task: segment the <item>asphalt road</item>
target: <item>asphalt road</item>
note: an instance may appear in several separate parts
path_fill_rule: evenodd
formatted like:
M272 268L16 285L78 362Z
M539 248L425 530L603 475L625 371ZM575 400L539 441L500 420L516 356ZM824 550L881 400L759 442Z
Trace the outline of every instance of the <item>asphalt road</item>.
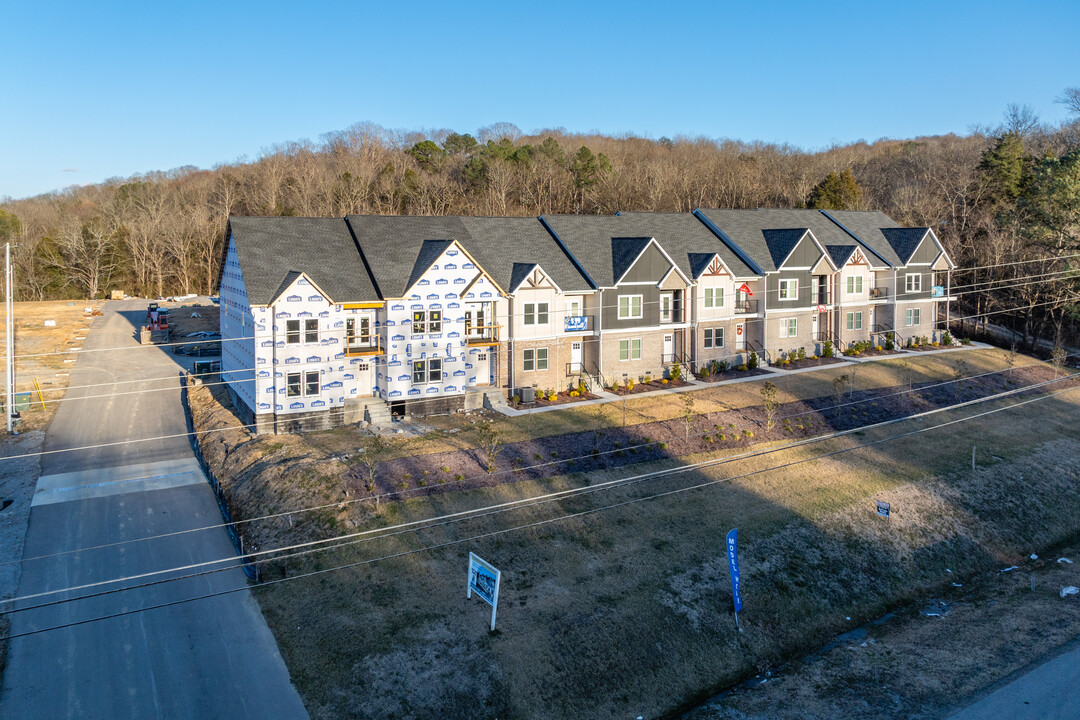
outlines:
M105 619L97 618L247 585L225 530L183 532L222 522L213 494L190 449L179 389L179 372L191 359L138 345L133 333L145 314L144 301L107 302L104 316L95 319L71 376L71 386L48 431L24 549L18 597L229 557L223 572L138 588L130 587L146 580L126 582L128 590L14 613L0 703L0 718L304 718L308 717L259 608L248 590ZM19 608L55 601L64 595L48 595L19 602ZM104 548L32 559L107 544ZM171 439L141 442L137 440L171 435ZM47 628L90 620L61 630ZM97 347L124 349L92 353ZM109 382L106 387L75 387ZM180 534L138 541L167 533Z
M1080 646L1060 655L1025 673L986 695L973 704L951 716L948 720L1080 720L1080 703L1076 701L1077 689L1080 685Z

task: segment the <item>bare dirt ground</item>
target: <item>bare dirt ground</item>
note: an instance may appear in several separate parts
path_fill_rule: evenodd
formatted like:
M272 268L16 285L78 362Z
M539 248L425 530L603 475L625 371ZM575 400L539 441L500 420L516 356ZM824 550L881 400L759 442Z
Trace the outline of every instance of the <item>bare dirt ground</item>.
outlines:
M944 718L999 681L1046 660L1048 649L1066 647L1080 637L1080 615L1077 596L1060 596L1062 587L1080 586L1080 546L1072 544L1035 561L1026 558L1015 571L1004 572L998 567L944 588L943 592L844 634L815 653L751 679L682 716L682 720L850 720L889 717L924 719Z
M351 503L356 497L346 450L356 447L353 431L255 438L234 430L205 435L205 453L231 487L236 514L242 517L327 503L333 506L269 523L242 525L249 538L264 531L261 547L349 530L385 530L354 544L277 564L271 578L324 573L261 588L256 593L313 718L662 717L700 702L713 693L775 668L900 606L951 598L952 587L1077 537L1080 500L1080 444L1074 432L1080 404L1076 392L880 445L860 446L899 432L1017 403L1017 397L763 456L597 491L603 482L708 459L727 458L766 437L759 450L796 436L796 419L761 435L749 424L760 406L760 382L695 391L703 413L743 412L755 438L717 450L718 429L704 452L686 441L678 397L653 398L630 414L630 425L668 428L667 454L632 466L519 478L512 482L439 493L442 460L429 457L428 475L390 478L422 489L417 496ZM630 447L614 447L621 403L555 412L556 418L514 418L500 425L515 444L576 432L597 432L630 462ZM955 360L930 356L859 366L855 393L955 377ZM497 632L488 634L488 608L463 597L464 562L472 550L504 570ZM399 462L417 462L416 454L469 453L476 434L460 416L435 433L399 447ZM397 525L566 489L589 490L586 495L399 532ZM775 379L781 401L801 402L793 393L830 400L832 379L854 370L846 366ZM734 632L723 535L736 525L740 529L745 633ZM192 409L200 428L237 424L205 391L192 393ZM847 417L805 404L826 423L859 422L893 400L870 396ZM1000 353L964 353L969 371L1002 368ZM927 404L975 397L978 381L970 380L951 398L917 390ZM872 512L877 499L893 503L893 518L884 523ZM1047 370L1032 368L1011 378L1018 383L1041 378ZM1034 637L1044 653L1060 638L1046 633ZM970 472L971 445L978 444L978 471ZM942 708L960 699L941 693L936 698ZM990 675L1009 668L989 660ZM995 375L997 391L1006 386L1004 375Z
M42 302L18 302L14 304L16 374L16 392L31 391L31 407L22 413L22 422L19 429L23 431L47 428L69 383L69 373L74 364L77 351L81 348L92 316L85 309L100 309L104 301L46 301ZM40 398L34 383L36 378L42 391ZM55 326L49 327L44 324L48 320L55 321Z

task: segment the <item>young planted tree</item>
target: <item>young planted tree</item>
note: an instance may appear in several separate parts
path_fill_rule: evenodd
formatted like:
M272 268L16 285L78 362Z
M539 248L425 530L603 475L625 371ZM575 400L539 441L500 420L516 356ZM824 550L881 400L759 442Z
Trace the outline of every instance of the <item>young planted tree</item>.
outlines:
M761 393L766 420L767 429L771 429L774 424L776 414L779 408L779 403L777 399L777 388L772 382L765 382L761 389Z
M1055 369L1055 378L1058 377L1065 364L1068 354L1066 350L1060 346L1055 346L1051 354L1051 361Z
M953 389L954 399L958 399L966 388L966 384L965 380L970 374L970 366L964 359L958 359L955 364L953 369L954 375L954 384Z
M838 417L840 415L844 392L848 382L848 375L844 374L833 379L833 395L835 415Z
M1014 341L1011 345L1005 359L1005 383L1006 387L1012 380L1013 371L1018 358L1018 344Z
M504 447L503 434L501 430L490 420L484 420L477 424L479 433L478 440L479 447L484 453L486 464L487 472L492 474L495 470L497 457Z
M357 441L358 461L365 468L364 485L365 489L375 497L376 507L379 507L379 496L375 494L376 489L377 469L379 465L388 454L390 449L390 444L385 437L371 430L367 430L360 435Z
M685 438L688 440L691 428L692 420L694 416L695 402L691 392L686 392L681 395L682 407L682 415L685 426Z

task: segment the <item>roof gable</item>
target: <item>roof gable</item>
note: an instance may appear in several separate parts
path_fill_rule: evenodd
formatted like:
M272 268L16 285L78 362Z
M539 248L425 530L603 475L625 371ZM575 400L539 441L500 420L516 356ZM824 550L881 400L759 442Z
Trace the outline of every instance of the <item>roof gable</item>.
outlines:
M620 283L635 265L654 240L650 238L620 238L616 237L611 240L612 267L615 284Z
M908 264L928 232L928 228L881 228L882 234L896 253L902 265Z
M451 240L425 240L422 244L419 251L410 276L403 290L406 292L416 284L421 278L455 242Z

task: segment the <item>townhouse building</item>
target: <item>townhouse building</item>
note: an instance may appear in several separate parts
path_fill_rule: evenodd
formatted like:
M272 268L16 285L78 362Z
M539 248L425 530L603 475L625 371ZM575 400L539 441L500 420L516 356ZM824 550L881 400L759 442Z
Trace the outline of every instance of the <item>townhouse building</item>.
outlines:
M820 353L826 340L838 346L895 333L898 339L934 335L953 264L930 228L902 228L882 213L698 209L691 213L622 213L612 216L542 216L538 218L349 216L341 218L230 218L218 282L221 298L222 372L240 417L263 433L332 427L365 418L422 416L473 408L496 395L507 397L523 388L566 389L585 377L591 386L667 373L675 363L694 369L716 359L742 364L753 351L767 361L798 348Z

